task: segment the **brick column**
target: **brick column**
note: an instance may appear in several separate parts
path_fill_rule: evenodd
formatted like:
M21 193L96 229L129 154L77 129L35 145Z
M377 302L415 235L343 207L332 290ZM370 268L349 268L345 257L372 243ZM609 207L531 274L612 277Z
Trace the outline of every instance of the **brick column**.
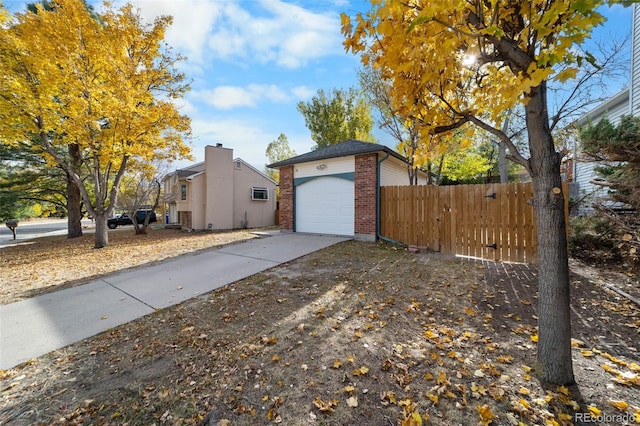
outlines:
M289 232L293 232L294 222L294 206L293 202L294 180L294 172L293 165L282 167L279 170L279 189L280 193L279 204L279 224L281 231Z
M377 153L359 155L355 157L355 208L354 239L364 241L376 241L377 199L377 189L378 185L377 178Z

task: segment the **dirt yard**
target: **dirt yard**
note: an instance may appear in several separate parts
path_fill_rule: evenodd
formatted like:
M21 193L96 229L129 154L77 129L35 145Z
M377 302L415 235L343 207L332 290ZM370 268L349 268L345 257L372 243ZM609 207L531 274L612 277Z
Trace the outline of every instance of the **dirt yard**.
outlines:
M631 288L638 289L638 277L623 274L602 278L591 269L575 264L571 282L573 295L574 368L578 385L569 388L552 386L538 381L535 371L536 323L536 268L459 259L432 254L411 254L388 244L346 242L256 275L180 305L156 313L0 373L0 424L219 425L421 425L519 425L589 424L592 415L602 424L620 425L640 423L640 308L606 286L621 279ZM15 291L15 300L28 296ZM43 270L37 276L46 282Z

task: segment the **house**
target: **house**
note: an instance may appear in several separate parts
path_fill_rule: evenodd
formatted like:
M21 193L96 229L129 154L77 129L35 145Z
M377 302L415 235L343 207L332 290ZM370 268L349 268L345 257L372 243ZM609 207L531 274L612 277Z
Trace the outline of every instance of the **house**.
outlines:
M348 140L343 142L303 154L268 166L272 168L278 168L280 172L280 227L282 231L328 234L350 236L358 240L373 241L377 239L379 228L379 190L381 186L402 185L409 185L407 159L386 146L355 140ZM419 176L419 184L427 184L427 176L422 172Z
M627 115L640 116L640 4L636 3L633 7L631 59L631 73L630 86L623 90L581 117L577 122L578 127L594 124L606 117L613 125L619 124L621 117ZM599 177L595 169L600 165L582 154L578 145L576 150L566 162L567 166L565 171L567 179L571 182L570 189L570 195L580 201L577 212L580 215L593 213L592 200L607 197L608 188L592 183Z
M179 224L182 228L192 230L223 230L271 226L275 225L276 205L276 182L240 158L233 159L233 150L216 143L216 146L205 146L205 161L173 172L164 178L164 201L168 208L168 222Z

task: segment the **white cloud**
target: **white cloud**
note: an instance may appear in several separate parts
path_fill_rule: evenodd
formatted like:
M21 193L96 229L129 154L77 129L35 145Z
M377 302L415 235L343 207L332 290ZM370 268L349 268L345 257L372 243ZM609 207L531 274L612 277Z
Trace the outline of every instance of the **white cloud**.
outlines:
M239 157L258 169L263 170L267 160L265 153L268 143L277 138L277 134L269 134L257 123L252 123L240 118L211 117L207 119L194 119L192 123L193 133L198 135L197 139L193 141L193 152L196 162L204 160L204 146L221 143L226 147L234 150L234 158ZM185 167L185 163L177 167Z
M170 46L187 56L190 61L199 62L203 60L204 49L208 37L214 24L221 15L224 3L216 1L196 0L132 0L131 3L140 10L140 14L147 22L151 22L160 15L170 15L173 19L173 24L167 29L165 40ZM118 7L126 2L119 1L114 4Z
M237 86L219 86L211 90L196 91L189 95L192 98L204 102L218 109L224 110L239 107L255 107L264 100L277 103L290 101L291 96L275 85L265 85L251 84L245 87Z
M335 12L315 13L296 5L277 0L265 0L244 3L230 0L220 1L188 0L164 0L148 1L138 0L133 3L141 9L141 14L149 21L160 14L173 15L174 22L167 32L166 40L169 44L189 57L189 60L200 63L213 60L254 61L261 63L274 63L280 66L291 69L303 66L310 60L342 52L339 19Z
M295 98L299 100L306 100L312 98L317 93L317 89L314 89L304 85L302 86L298 86L291 89L291 91Z

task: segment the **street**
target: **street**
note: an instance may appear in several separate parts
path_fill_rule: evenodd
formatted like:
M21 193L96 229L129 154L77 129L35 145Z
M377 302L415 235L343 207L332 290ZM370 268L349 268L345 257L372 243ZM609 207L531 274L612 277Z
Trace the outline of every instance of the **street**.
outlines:
M18 243L22 241L28 240L41 237L59 235L65 235L67 231L67 218L63 219L40 219L25 221L20 221L16 230L16 239L14 242L12 232L4 223L0 224L0 248ZM88 227L93 227L93 222L88 219L82 219L83 231Z

